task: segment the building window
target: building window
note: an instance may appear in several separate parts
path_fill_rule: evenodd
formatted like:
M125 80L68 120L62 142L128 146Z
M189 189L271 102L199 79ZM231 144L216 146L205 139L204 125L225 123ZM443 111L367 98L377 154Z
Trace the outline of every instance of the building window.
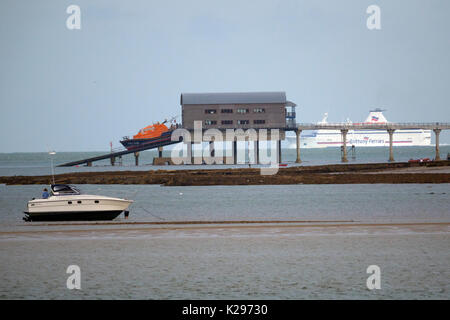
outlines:
M254 120L253 123L256 124L265 124L265 120Z
M229 125L233 124L233 120L222 120L221 123L223 125Z
M249 120L237 120L237 124L243 125L248 124L249 124Z
M252 111L255 113L265 113L265 109L263 108L256 108Z
M205 125L216 125L217 123L217 121L215 120L205 120Z
M205 109L205 114L216 114L216 109Z
M239 108L238 110L237 108L237 113L243 114L248 113L249 113L249 109Z
M221 113L233 113L233 109L221 109Z

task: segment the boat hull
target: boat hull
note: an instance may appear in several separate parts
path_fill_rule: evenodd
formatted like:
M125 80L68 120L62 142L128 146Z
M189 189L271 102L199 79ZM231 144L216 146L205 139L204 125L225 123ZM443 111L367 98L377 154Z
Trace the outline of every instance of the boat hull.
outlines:
M353 145L356 147L385 147L389 146L389 134L384 130L348 130L346 143L348 147ZM339 131L331 130L316 130L311 133L303 134L300 137L301 148L316 148L339 147L343 145L341 133ZM431 130L411 129L409 130L395 130L393 137L393 146L427 146L431 144ZM296 136L287 136L288 144L288 148L295 149L296 147Z
M347 131L346 138L346 145L349 147L386 147L390 145L390 136L386 129L356 129ZM340 130L319 129L308 132L303 132L300 136L300 148L316 148L339 147L343 146L343 138ZM431 144L431 130L415 129L399 129L394 131L392 138L392 146L426 146ZM377 109L371 110L368 116L364 122L359 124L368 124L379 125L388 123L382 112L386 110ZM290 148L295 149L297 141L296 136L286 136ZM328 113L326 113L323 119L316 125L328 125L327 121ZM346 124L353 124L349 120Z
M146 147L157 146L164 144L167 144L171 142L171 135L173 131L166 131L168 132L164 132L161 136L155 138L143 139L129 139L120 141L121 144L128 150L138 149L142 147ZM180 141L182 141L181 138Z
M80 194L76 195L63 195L51 196L47 199L36 199L29 201L27 207L24 212L26 214L25 221L81 221L104 220L111 220L115 218L122 212L126 211L133 201L131 200L94 195L85 195Z
M62 212L34 212L36 213L23 212L27 215L24 218L25 221L91 221L98 220L96 221L112 220L121 214L124 210L115 210L113 211L84 211Z

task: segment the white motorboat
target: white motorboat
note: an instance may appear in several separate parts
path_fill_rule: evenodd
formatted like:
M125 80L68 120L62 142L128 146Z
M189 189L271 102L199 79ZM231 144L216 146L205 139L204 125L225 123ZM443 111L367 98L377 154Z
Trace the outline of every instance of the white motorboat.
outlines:
M26 221L77 221L100 220L112 220L125 211L125 216L128 216L128 211L126 211L133 201L125 199L96 195L92 195L82 194L79 190L72 186L63 184L52 184L50 195L47 199L34 199L28 202L27 209L25 212L26 216L22 219Z

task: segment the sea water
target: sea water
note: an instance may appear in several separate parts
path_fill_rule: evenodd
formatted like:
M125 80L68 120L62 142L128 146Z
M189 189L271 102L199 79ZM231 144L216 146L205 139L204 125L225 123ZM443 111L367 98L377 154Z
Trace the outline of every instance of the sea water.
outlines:
M153 185L77 185L85 193L122 197L133 199L128 220L121 216L110 225L70 223L25 223L22 219L27 200L39 196L44 185L0 186L0 299L287 299L450 299L450 290L450 188L449 184L353 184L347 185L204 186L168 187ZM48 154L2 154L0 175L35 174L49 174ZM327 163L326 155L340 158L337 150L310 150L302 152L303 161L312 164ZM413 157L432 157L434 149L429 147L395 149L397 159ZM381 290L369 290L366 285L367 269L372 264L381 268ZM78 265L81 271L81 290L69 290L66 285L68 265ZM364 156L380 163L386 156L384 149L357 151L357 161L363 162ZM222 225L218 221L297 221L297 223ZM213 220L212 225L193 225L147 224ZM123 169L104 165L96 167L64 168L68 170L108 170ZM85 155L58 153L56 161L69 161ZM295 159L295 149L282 152L288 161ZM151 155L142 154L143 163L151 162ZM138 166L141 171L152 166Z
M51 175L51 160L53 161L55 174L71 172L85 172L131 170L153 170L164 169L168 170L187 169L215 169L248 167L248 164L226 165L196 165L152 166L153 158L157 156L157 150L140 152L139 159L139 166L135 166L134 154L122 155L122 161L116 158L115 166L111 166L109 159L95 162L89 167L82 165L71 167L58 167L56 165L109 153L107 152L58 152L52 156L47 153L0 153L0 176L21 175ZM322 149L301 149L302 166L329 164L341 163L341 148L324 148ZM354 157L349 147L348 156L349 163L378 163L387 162L389 157L389 147L362 147L355 150ZM435 146L415 147L402 147L394 147L394 157L396 161L407 161L411 159L426 158L435 159ZM296 165L296 149L282 149L282 162L292 166ZM441 158L445 159L450 151L450 145L442 145L440 148ZM163 157L171 157L171 150L164 150Z

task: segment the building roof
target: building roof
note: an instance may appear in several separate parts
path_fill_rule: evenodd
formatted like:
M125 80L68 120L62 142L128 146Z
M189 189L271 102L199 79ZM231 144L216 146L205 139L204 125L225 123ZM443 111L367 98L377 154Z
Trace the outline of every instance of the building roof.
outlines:
M214 104L245 104L268 103L275 103L284 104L293 103L286 100L286 96L285 92L237 92L233 93L181 93L180 105L191 105Z

